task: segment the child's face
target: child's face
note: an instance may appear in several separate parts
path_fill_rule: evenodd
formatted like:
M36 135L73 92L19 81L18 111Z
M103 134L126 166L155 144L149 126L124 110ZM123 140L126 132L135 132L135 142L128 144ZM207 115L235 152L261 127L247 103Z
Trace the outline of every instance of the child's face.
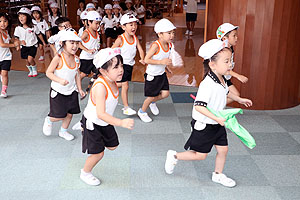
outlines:
M168 43L172 42L173 39L175 35L175 30L172 30L172 31L161 33L158 34L159 38Z
M127 1L126 6L128 9L131 9L132 5L132 3L128 2Z
M123 72L124 72L122 63L119 63L119 65L115 65L117 64L117 58L115 57L111 59L113 60L111 67L110 65L107 70L103 70L105 75L109 77L112 81L120 81L122 80Z
M214 72L219 75L224 75L229 74L232 65L231 60L231 54L232 54L230 50L228 49L229 50L224 50L217 55L217 60L213 61L212 62L211 67Z
M38 11L33 11L32 16L33 14L34 19L39 20L40 19L40 15Z
M118 8L114 8L113 11L116 15L117 14L119 13L119 9Z
M52 8L51 9L53 14L57 14L58 8L54 8L56 7Z
M112 9L105 9L105 13L108 15L111 15L112 13Z
M88 8L87 10L88 12L91 11L96 11L96 9L92 8Z
M18 18L20 22L22 25L26 24L27 18L28 17L24 14L19 14Z
M113 1L113 6L115 4L119 4L119 2L117 1Z
M135 2L134 0L135 4L139 4L139 0L135 0Z
M59 24L58 28L59 30L63 30L67 28L72 28L72 26L70 22L71 21L68 21L64 22L60 24Z
M66 41L64 47L64 51L65 51L70 54L75 55L77 51L79 46L79 42L77 41Z
M128 34L133 36L134 35L135 35L137 28L137 22L131 22L129 23L128 23L122 26L123 30L128 33Z
M99 21L95 21L95 20L91 23L89 20L88 24L89 22L89 26L92 30L97 31L98 30L100 26L100 22Z
M2 30L6 30L6 28L7 28L9 24L8 20L4 17L1 17L0 20L0 27Z
M226 36L227 37L223 37L228 40L228 44L231 46L235 46L237 43L238 38L237 35L237 30L235 30L231 31L228 35L228 37Z
M84 8L84 3L82 2L80 2L79 5L80 8Z

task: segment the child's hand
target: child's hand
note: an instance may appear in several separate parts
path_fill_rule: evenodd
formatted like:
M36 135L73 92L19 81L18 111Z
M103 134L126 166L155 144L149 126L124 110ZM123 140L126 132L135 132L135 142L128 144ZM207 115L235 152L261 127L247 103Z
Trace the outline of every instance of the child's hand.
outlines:
M167 72L171 74L173 74L173 73L170 69L169 67L166 67Z
M244 106L248 107L252 106L252 101L248 99L244 98L240 98L240 100L238 102L241 104L246 105Z
M132 130L134 125L134 120L129 118L128 118L121 120L121 127L126 128Z
M164 65L171 65L172 64L172 60L168 58L164 58L166 59L161 60L161 64Z
M83 90L79 90L79 92L82 100L83 96L84 98L86 94Z
M70 83L66 80L64 79L61 79L59 83L64 86L68 84Z
M248 78L242 75L240 75L236 78L239 78L237 79L243 83L246 83L248 80Z
M23 41L20 41L20 44L24 46L26 45L26 44L25 40L21 40Z
M145 60L140 59L142 60L139 60L140 63L144 65L147 64L143 61Z
M227 120L226 119L219 117L218 117L216 121L222 126L226 125L223 123Z

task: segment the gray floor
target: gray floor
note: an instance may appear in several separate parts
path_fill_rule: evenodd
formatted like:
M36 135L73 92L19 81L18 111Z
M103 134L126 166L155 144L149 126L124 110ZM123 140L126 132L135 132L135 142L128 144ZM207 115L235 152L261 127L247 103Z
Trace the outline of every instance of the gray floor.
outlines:
M245 111L243 115L237 116L239 121L253 136L256 140L257 145L252 151L244 146L235 135L228 131L229 145L230 150L224 172L237 181L237 187L230 189L211 182L211 173L214 168L215 149L205 161L189 162L179 162L173 175L167 175L164 171L165 156L168 149L183 151L183 146L190 132L190 125L192 104L188 101L175 99L176 94L187 94L197 91L197 88L171 86L170 90L172 95L168 98L158 103L161 115L153 117L153 122L148 124L143 123L134 115L135 125L134 130L130 131L117 127L120 143L119 148L113 152L106 151L104 158L94 169L94 174L101 179L103 185L96 187L88 186L79 180L79 173L87 156L81 153L81 132L69 131L77 137L74 141L69 142L57 137L60 123L55 124L53 136L45 137L42 133L43 121L49 110L48 95L50 81L42 74L35 78L26 78L26 72L18 72L12 71L10 75L10 81L7 99L0 99L0 199L107 199L138 199L172 199L231 200L235 199L250 200L277 200L281 199L290 200L300 200L300 106L294 108L276 111ZM130 83L129 102L136 110L140 107L143 100L143 84L137 83ZM121 113L121 106L118 106L115 113L116 117L125 118ZM76 114L72 121L71 126L77 122L81 116ZM81 102L82 111L86 104L85 100ZM86 87L86 81L82 84Z

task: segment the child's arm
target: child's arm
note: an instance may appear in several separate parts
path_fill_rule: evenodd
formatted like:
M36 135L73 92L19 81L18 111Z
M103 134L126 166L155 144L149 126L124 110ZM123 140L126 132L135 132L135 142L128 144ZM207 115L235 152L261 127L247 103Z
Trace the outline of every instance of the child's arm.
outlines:
M229 74L234 77L236 78L243 83L246 83L248 80L249 79L245 76L241 75L237 73L232 70L230 70Z
M95 49L87 49L82 43L81 41L79 44L79 48L91 54L93 54L95 51ZM82 41L86 41L89 35L88 34L85 30L84 32L83 32L81 37Z
M195 106L195 109L202 114L210 118L218 123L222 126L224 126L224 121L225 123L226 119L222 118L216 116L212 113L205 107L203 106Z
M106 89L104 85L100 84L98 84L95 89L93 95L93 99L95 99L96 103L96 109L97 117L102 120L109 124L116 126L120 126L124 128L131 129L133 129L134 124L134 120L129 118L125 119L122 120L114 117L105 112L105 105Z
M67 80L60 78L55 75L54 74L55 69L56 71L57 66L60 66L62 64L59 55L55 55L50 64L46 72L46 76L51 80L59 83L64 86L70 83Z
M235 101L236 101L241 104L246 105L244 106L248 107L252 106L252 101L248 99L244 98L242 98L230 92L229 92L227 96L229 96L227 97Z
M17 47L18 45L11 43L4 43L2 36L2 34L0 31L0 47L4 48L8 48Z
M83 97L87 94L82 90L81 82L80 73L78 68L75 78L75 81L79 92L82 98Z
M144 65L146 64L144 60L145 59L145 55L140 43L138 39L137 40L137 48L139 52L140 58L142 58L138 61Z
M118 37L115 41L111 48L116 48L121 47L121 46L123 42L122 43L122 38L123 37L119 36Z
M162 60L153 60L152 57L159 49L158 45L155 42L150 48L147 54L146 55L144 60L146 64L161 65L171 65L172 63L171 59L166 58Z

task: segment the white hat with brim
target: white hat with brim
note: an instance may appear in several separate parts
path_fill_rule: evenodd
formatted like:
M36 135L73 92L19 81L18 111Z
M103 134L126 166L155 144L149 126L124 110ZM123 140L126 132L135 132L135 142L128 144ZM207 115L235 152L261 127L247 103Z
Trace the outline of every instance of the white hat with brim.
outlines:
M80 19L84 20L87 19L87 14L88 12L87 11L83 11L80 15Z
M102 19L100 15L97 11L89 11L88 13L87 11L86 19L96 21L101 21Z
M226 47L227 47L227 39L226 41L222 41L217 39L213 39L211 40L210 40L205 43L199 48L198 55L204 59L204 60L209 59L217 53Z
M32 14L30 10L28 8L24 7L22 7L18 12L17 14L27 14L31 15Z
M128 3L132 3L132 0L126 0L125 3L125 4Z
M134 22L138 22L138 19L132 14L128 13L126 14L125 14L121 17L120 22L121 25L124 25L128 23Z
M50 8L59 8L58 4L54 2L50 4Z
M95 56L93 60L93 63L97 69L101 68L103 65L114 57L121 54L121 49L119 48L104 48L106 49L101 49Z
M165 18L164 18L160 20L155 24L154 29L155 32L158 33L168 32L173 30L176 29L176 28L172 22Z
M92 0L93 3L98 3L98 0Z
M93 3L89 3L86 5L86 9L92 8L95 9L95 5Z
M80 37L78 35L74 29L70 28L68 29L66 29L59 31L58 36L59 34L59 41L77 41L81 42L82 41Z
M235 26L229 23L225 23L221 25L220 25L217 30L216 33L217 38L221 40L225 35L231 31L235 30L239 28L239 26Z
M41 12L41 8L38 6L34 6L31 8L31 12L36 11L37 11Z
M113 7L113 9L118 8L116 9L121 9L120 5L118 4L114 4Z
M105 9L112 9L112 5L110 4L106 4L104 8Z

